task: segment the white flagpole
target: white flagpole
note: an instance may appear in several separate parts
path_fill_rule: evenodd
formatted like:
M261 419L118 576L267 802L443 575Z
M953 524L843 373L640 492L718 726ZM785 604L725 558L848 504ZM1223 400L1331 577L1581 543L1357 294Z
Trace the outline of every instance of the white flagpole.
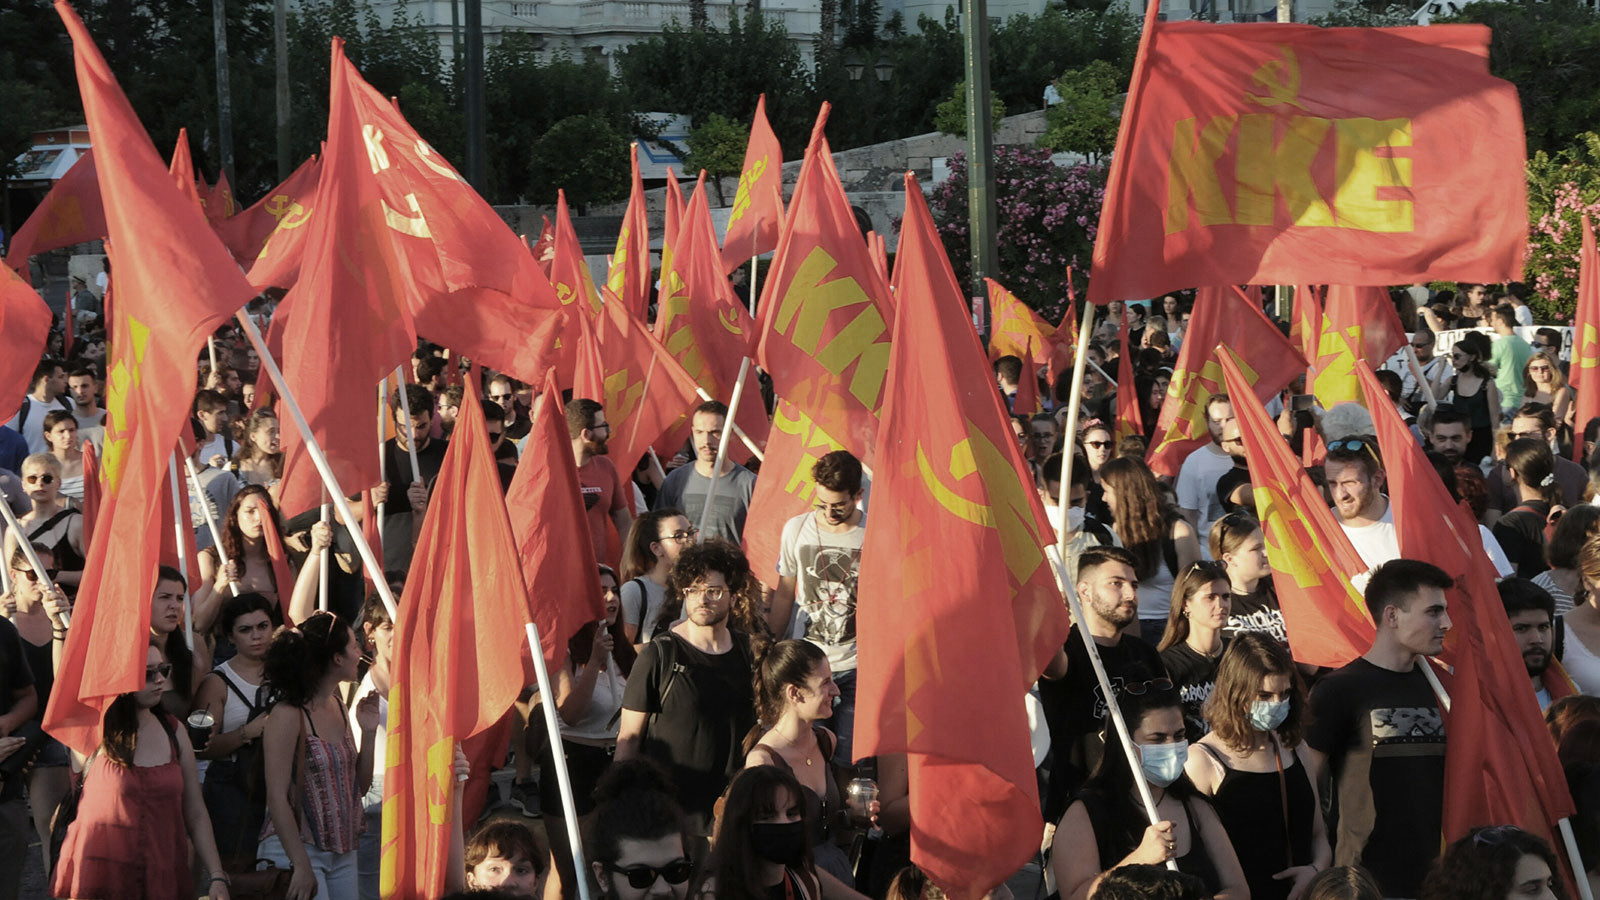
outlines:
M747 355L742 361L740 371L733 390L730 405L721 434L713 471L698 525L699 533L704 534L708 523L720 476L722 466L726 462L728 442L736 411L741 400L750 366L750 360Z
M755 458L764 462L764 454L751 438L734 422L736 409L730 409L727 427L740 439ZM705 389L697 387L697 394L703 401L710 402L716 400Z
M210 533L213 539L213 547L217 553L219 564L225 572L229 560L223 544L222 535L208 501L204 494L191 458L186 457L185 465L192 492L202 497L201 507ZM237 596L240 592L238 583L230 579L229 584L232 595Z
M318 558L319 584L318 607L319 611L329 611L329 564L332 546L321 550ZM331 504L324 502L321 507L321 522L325 525L331 525ZM327 491L324 487L324 499Z
M17 537L17 542L34 572L38 583L46 593L54 590L55 586L34 549L30 539L7 502L0 497L0 516L4 519L7 526ZM62 613L63 624L70 625L70 614ZM1 567L9 570L9 560Z
M537 626L530 622L525 625L527 638L535 666L540 693L545 700L542 705L552 753L570 847L573 857L577 883L581 900L590 900L586 865L579 833L569 772L562 750L562 741L554 702L555 694L545 662Z
M329 495L343 520L354 523L355 518L320 446L317 442L296 400L288 388L282 373L269 351L255 323L241 310L236 316L258 354L260 361L280 395L303 439L307 450L320 475ZM392 620L399 622L396 600L390 590L382 567L359 529L350 529L350 535Z
M1082 390L1087 360L1087 351L1096 307L1086 299L1076 351L1071 390L1069 397L1067 418L1064 424L1064 439L1058 498L1059 513L1062 521L1062 530L1056 546L1057 559L1064 559L1070 531L1067 527L1071 479L1078 422L1082 404ZM1074 607L1074 621L1080 623L1080 630L1087 636L1073 587L1063 567L1061 574L1064 590ZM1097 655L1091 645L1091 658L1096 660L1097 672L1101 670ZM1108 692L1104 695L1108 698L1114 696ZM1118 390L1124 390L1120 384Z
M377 427L380 473L380 483L387 484L388 479L387 466L387 455L385 451L385 416L387 412L387 377L378 384L378 414ZM377 531L381 539L384 526L386 507L386 501L376 503Z
M194 648L193 613L190 585L190 574L187 568L187 541L193 537L189 510L181 509L180 482L177 470L175 452L169 456L169 479L171 485L178 567L184 578L186 585L184 596L184 623L186 644L191 652ZM190 532L186 539L186 531Z
M397 367L396 371L399 382L397 391L405 420L403 428L407 437L407 447L412 471L413 481L418 483L422 481L416 447L417 436L411 424L412 411L410 406L402 369Z

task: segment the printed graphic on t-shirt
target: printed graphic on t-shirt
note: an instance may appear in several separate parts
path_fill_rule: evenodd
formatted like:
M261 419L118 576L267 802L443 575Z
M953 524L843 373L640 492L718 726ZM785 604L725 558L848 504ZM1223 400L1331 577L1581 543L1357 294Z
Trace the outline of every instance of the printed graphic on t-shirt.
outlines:
M1378 708L1370 711L1370 722L1375 748L1374 755L1407 755L1406 745L1436 745L1445 739L1445 731L1442 716L1438 708L1426 707L1399 707L1395 708Z
M600 486L593 486L583 485L581 490L586 510L592 510L601 499L604 489Z
M1288 640L1286 628L1281 612L1277 610L1261 608L1242 613L1230 614L1228 623L1224 630L1224 634L1230 637L1246 632L1257 632L1266 634L1281 644L1287 644Z
M856 636L855 617L860 549L825 546L801 546L798 550L799 561L805 577L799 580L804 587L804 595L797 598L810 620L806 630L806 638L821 644L833 645L854 641Z

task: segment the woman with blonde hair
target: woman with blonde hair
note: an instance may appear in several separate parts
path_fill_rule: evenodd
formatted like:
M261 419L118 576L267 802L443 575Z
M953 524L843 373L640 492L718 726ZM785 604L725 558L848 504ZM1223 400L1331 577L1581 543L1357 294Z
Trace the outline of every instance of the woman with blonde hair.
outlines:
M1557 422L1564 422L1573 400L1574 394L1553 355L1545 350L1533 354L1524 366L1523 375L1524 396L1522 404L1539 403L1550 406Z

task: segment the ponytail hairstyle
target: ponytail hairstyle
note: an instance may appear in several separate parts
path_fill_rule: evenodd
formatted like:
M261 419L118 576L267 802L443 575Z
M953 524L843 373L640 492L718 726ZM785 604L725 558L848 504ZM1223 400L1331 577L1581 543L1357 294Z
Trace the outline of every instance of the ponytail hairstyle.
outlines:
M125 768L133 767L139 727L138 715L139 709L136 697L138 691L118 695L107 707L103 717L101 749L110 760ZM152 634L147 645L160 651L165 660L166 654L160 638Z
M1529 438L1518 438L1507 445L1505 457L1508 468L1514 473L1519 484L1537 489L1543 501L1558 506L1563 500L1562 492L1554 474L1555 463L1552 451L1547 443Z
M305 706L315 694L319 684L331 667L333 659L347 648L353 633L350 626L331 613L318 611L295 627L281 627L275 633L265 658L264 673L277 701L282 701L294 706Z
M787 703L786 690L790 685L804 689L820 664L826 662L826 653L816 645L804 640L784 640L772 644L761 656L757 665L754 680L754 692L757 721L745 738L742 752L748 754L765 730L774 726L780 718Z

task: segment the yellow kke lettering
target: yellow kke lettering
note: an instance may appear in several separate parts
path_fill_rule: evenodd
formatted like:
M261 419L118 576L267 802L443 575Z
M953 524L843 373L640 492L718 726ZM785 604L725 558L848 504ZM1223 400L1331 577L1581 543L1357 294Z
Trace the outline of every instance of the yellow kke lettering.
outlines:
M749 168L741 173L734 204L730 213L729 225L741 219L750 208L753 185L762 177L769 165L768 157L762 157L753 163Z
M783 292L775 321L777 331L789 339L797 349L815 358L828 372L840 377L854 363L855 369L850 378L849 391L864 407L875 412L879 409L888 366L890 343L887 325L875 304L853 277L829 277L837 268L837 262L819 247L812 250L800 264L787 290ZM834 312L859 306L847 323L823 342L824 329Z

